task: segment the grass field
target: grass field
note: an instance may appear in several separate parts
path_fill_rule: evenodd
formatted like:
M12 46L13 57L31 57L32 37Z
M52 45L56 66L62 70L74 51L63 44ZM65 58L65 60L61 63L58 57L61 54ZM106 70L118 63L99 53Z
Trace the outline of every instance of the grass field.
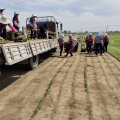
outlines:
M108 48L108 52L115 57L120 61L120 34L116 34L112 35L108 35L110 40Z

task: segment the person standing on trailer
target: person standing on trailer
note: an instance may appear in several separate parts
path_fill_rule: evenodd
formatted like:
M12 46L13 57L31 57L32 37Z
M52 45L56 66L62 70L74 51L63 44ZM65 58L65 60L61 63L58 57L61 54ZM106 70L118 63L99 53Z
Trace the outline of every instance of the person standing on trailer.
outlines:
M2 37L6 40L7 40L6 35L6 27L5 26L3 30ZM4 15L3 14L3 11L6 9L2 7L0 7L0 16Z
M41 39L44 38L42 39L46 38L45 29L48 30L48 26L47 22L42 22L40 26L40 31Z
M91 53L92 51L91 47L93 44L93 38L91 32L89 35L88 48L88 53Z
M37 25L35 21L35 17L36 17L33 13L32 15L29 22L30 27L31 31L31 39L36 39L36 35ZM33 38L33 34L34 32L34 36Z
M71 56L73 56L72 52L74 48L73 40L72 35L72 34L69 35L69 39L68 43L69 47L67 51L67 54L64 56L67 57L70 52Z
M107 52L107 47L109 43L109 39L107 35L107 33L105 33L103 39L104 44L103 49L103 53L106 52Z
M1 16L0 17L0 36L3 37L4 28L8 25L10 24L10 22L7 18L7 16L3 15Z
M20 25L18 17L19 13L15 12L14 11L13 23L13 27L18 31L19 31ZM15 33L14 36L15 38L18 37L18 33Z
M97 34L95 38L96 51L96 57L98 53L98 48L100 48L100 55L102 55L102 51L103 43L103 39L100 33L101 32L97 32Z
M64 39L63 41L64 35L63 34L61 35L60 36L58 40L60 49L60 56L62 56L62 54L64 43Z

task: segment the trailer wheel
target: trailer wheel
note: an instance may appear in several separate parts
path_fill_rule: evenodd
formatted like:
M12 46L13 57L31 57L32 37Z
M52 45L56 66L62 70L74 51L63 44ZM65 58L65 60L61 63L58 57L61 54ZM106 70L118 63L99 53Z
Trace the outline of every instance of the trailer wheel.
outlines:
M36 68L38 66L39 62L39 55L38 55L31 57L29 60L28 66L30 70L31 68L32 70Z

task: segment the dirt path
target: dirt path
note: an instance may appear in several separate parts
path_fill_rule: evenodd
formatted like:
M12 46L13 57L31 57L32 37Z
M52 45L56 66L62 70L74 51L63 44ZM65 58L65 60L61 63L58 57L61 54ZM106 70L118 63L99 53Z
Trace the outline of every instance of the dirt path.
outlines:
M120 88L120 62L106 52L104 56L100 56L96 57L92 52L92 54L88 54L84 52L81 53L79 48L78 52L74 53L74 56L65 58L63 57L59 57L59 51L53 54L47 54L43 57L41 62L39 66L34 70L30 71L26 70L20 66L15 65L10 67L4 67L2 70L2 76L0 76L0 120L120 120L120 92L119 94ZM65 55L65 53L62 54Z

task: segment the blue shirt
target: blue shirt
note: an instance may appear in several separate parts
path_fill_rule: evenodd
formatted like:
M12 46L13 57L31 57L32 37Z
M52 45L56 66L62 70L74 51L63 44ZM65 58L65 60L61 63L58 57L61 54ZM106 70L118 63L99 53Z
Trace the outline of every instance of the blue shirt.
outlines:
M46 27L47 31L48 30L48 26L47 22L41 22L43 23L39 26L42 27Z

